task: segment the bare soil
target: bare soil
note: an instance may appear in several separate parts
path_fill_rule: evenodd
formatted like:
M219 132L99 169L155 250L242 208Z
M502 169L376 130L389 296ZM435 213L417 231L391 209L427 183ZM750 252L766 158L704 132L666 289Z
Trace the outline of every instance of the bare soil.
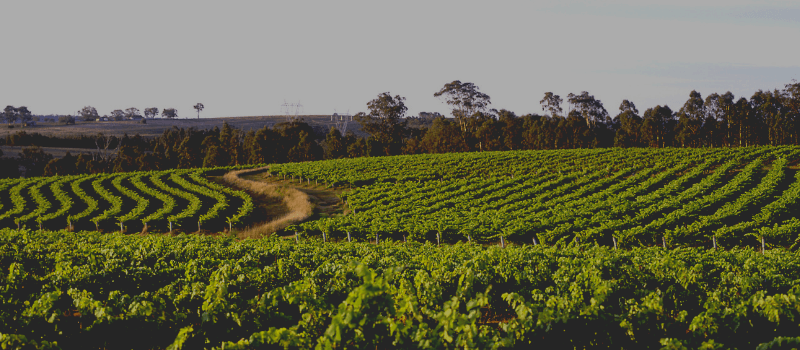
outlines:
M248 192L254 199L254 211L251 217L253 221L251 225L235 233L239 238L255 238L267 236L272 234L289 235L284 230L287 226L326 216L343 215L348 213L340 196L344 189L328 188L323 184L303 182L301 185L298 180L285 180L267 176L264 168L229 172L217 180L241 190Z

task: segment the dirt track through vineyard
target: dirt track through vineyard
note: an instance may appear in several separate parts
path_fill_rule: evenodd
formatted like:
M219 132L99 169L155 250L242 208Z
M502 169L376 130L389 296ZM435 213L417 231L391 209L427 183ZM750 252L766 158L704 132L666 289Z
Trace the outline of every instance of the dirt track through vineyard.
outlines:
M253 214L255 221L253 225L236 234L241 238L257 238L278 232L290 225L316 218L346 214L348 211L339 196L344 190L328 188L323 184L305 181L301 184L299 179L280 179L267 173L268 167L244 170L230 172L221 177L222 181L239 189L249 193L257 204Z

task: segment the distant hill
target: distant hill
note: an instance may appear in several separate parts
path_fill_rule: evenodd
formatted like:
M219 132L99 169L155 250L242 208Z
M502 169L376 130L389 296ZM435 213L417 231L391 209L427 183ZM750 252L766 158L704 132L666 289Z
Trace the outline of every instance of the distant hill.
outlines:
M265 126L272 126L278 123L286 121L286 116L251 116L218 118L156 119L147 119L146 125L136 121L77 121L75 125L66 125L62 123L40 122L35 125L22 128L18 125L12 128L0 126L0 137L4 137L9 134L13 134L23 130L29 133L37 132L46 135L68 136L91 135L102 133L107 136L115 135L120 136L126 133L131 136L137 134L146 137L153 137L162 134L164 130L174 127L185 128L209 129L222 126L224 121L232 126L247 131L260 129ZM312 126L319 136L326 134L335 123L330 115L304 115L299 117ZM365 136L357 122L353 121L348 123L346 130L351 131L360 136Z

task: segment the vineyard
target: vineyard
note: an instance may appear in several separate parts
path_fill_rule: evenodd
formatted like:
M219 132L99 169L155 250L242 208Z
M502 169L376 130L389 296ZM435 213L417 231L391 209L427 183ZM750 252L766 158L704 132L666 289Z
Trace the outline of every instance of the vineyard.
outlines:
M317 239L286 240L280 239L240 240L197 235L124 235L116 233L40 231L0 229L0 344L3 349L202 349L284 349L482 349L507 348L588 349L786 349L800 345L800 255L779 248L762 253L749 249L718 250L685 248L668 250L658 247L623 250L587 245L563 248L539 245L501 247L472 244L437 245L409 242L355 243L323 243Z
M271 176L307 183L321 183L352 188L343 195L350 210L350 215L323 217L290 228L303 234L340 240L351 239L371 240L382 239L424 241L446 243L474 241L487 242L512 241L529 244L563 245L588 242L617 247L650 246L678 247L683 246L721 247L750 246L756 248L795 247L800 231L798 212L800 196L799 147L752 147L709 149L622 149L492 152L349 159L272 165Z
M710 149L618 149L488 152L346 159L315 162L273 164L266 171L270 181L285 181L291 186L335 187L347 207L343 214L317 215L284 231L336 241L354 240L373 241L382 239L444 243L466 242L565 245L589 242L606 246L721 247L748 246L762 250L776 247L795 248L800 232L798 213L800 197L799 147L754 147ZM255 206L250 195L210 181L206 175L210 170L221 174L224 170L202 169L0 180L0 227L115 231L130 232L207 231L216 232L242 225Z
M252 223L255 197L212 180L227 169L202 169L0 180L0 276L0 346L4 349L285 349L454 349L458 348L683 349L784 349L800 347L800 256L796 251L800 230L800 146L723 149L624 149L494 152L367 158L284 164L244 171L250 179L273 183L279 191L332 186L345 205L344 213L318 213L264 239L236 239L229 235L125 235L117 232L216 232Z
M253 200L248 194L210 181L204 175L214 169L174 170L168 171L66 176L22 179L8 179L0 181L0 227L55 229L119 231L126 232L166 232L176 230L187 232L206 230L218 232L242 223L253 210Z

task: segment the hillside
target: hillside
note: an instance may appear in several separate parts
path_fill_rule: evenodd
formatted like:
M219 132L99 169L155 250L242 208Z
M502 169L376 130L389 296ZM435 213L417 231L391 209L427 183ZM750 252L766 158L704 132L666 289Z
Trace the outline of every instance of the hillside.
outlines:
M767 247L794 246L799 232L800 173L797 168L800 147L757 147L753 148L693 149L612 149L465 153L350 159L273 165L270 169L275 176L297 178L307 182L319 181L354 188L345 197L352 215L323 217L292 228L307 234L341 238L348 234L363 239L385 238L452 243L458 241L498 242L502 239L530 244L567 244L589 242L609 246L705 246L750 246L760 249L762 236Z
M753 147L730 149L617 149L489 152L360 158L298 163L275 164L250 172L247 188L274 188L266 198L251 190L248 194L206 180L209 169L66 176L42 178L0 180L0 226L63 228L69 219L81 229L100 228L113 231L123 222L134 233L151 220L150 230L168 231L169 216L179 216L188 232L196 229L217 230L232 227L225 220L238 212L243 201L254 202L262 222L288 213L280 197L297 190L313 197L329 187L325 200L313 199L323 210L303 209L303 223L289 227L284 233L325 237L334 240L406 240L448 243L472 241L487 243L513 242L527 244L563 245L587 242L608 246L724 247L747 246L755 248L794 247L800 232L800 173L798 169L800 147ZM255 236L283 230L285 223ZM323 209L335 204L336 209ZM247 213L236 216L246 219Z

